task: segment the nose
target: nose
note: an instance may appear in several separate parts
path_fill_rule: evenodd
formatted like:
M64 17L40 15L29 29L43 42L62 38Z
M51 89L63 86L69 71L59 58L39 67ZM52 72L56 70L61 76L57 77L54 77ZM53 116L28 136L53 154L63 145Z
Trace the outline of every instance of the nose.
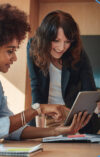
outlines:
M17 57L14 51L12 54L11 61L17 61Z
M60 42L57 49L59 51L63 51L65 46L64 47L64 42Z

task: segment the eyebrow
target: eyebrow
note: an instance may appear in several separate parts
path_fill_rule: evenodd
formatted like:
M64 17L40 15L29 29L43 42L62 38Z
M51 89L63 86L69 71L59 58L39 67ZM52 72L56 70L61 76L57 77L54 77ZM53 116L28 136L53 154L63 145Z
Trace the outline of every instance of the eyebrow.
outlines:
M19 45L18 47L14 46L7 46L7 48L19 48Z

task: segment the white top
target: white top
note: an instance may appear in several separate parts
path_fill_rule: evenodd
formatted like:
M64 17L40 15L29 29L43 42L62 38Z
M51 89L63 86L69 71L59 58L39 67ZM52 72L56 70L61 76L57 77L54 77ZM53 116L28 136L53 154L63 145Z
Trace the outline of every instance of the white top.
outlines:
M57 68L51 63L49 68L50 80L49 91L48 104L60 104L64 105L65 104L63 98L62 99L61 84L61 70Z

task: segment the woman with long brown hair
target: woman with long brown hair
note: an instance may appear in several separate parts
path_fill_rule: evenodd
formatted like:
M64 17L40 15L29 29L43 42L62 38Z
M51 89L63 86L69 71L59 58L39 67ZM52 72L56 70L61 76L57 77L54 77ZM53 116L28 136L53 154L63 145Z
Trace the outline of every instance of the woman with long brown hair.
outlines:
M36 31L34 37L30 39L27 48L27 59L30 77L31 78L32 98L32 103L43 103L51 104L51 108L53 103L54 104L60 104L66 106L67 108L71 108L74 101L79 91L94 90L96 90L96 88L91 67L88 57L82 46L82 43L80 37L79 29L77 24L73 18L69 13L64 12L60 10L59 10L48 13L44 18L42 22ZM56 125L53 121L51 125L51 121L48 116L47 118L46 116L46 126L52 126ZM85 129L88 133L89 130ZM91 128L90 128L90 133L91 131L92 133Z

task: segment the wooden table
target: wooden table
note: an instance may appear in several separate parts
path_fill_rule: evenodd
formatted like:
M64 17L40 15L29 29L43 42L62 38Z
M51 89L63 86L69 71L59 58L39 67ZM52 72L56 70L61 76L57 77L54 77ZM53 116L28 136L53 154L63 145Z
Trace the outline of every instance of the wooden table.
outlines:
M43 143L43 152L38 153L35 155L32 156L41 157L96 157L100 156L100 144L84 143ZM7 146L33 146L33 144L39 144L41 142L40 138L39 140L35 140L19 141L3 141L2 143L6 145Z

